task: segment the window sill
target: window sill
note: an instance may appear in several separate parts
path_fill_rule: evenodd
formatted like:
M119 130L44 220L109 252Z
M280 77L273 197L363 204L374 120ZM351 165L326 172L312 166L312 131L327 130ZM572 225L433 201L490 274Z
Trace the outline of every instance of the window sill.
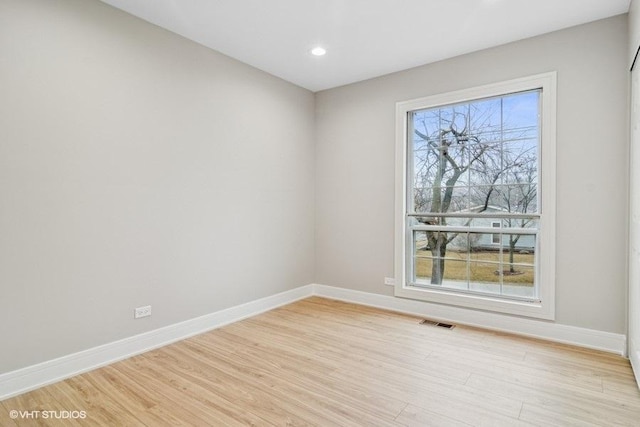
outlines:
M440 290L402 285L402 278L396 278L395 296L430 302L474 309L541 319L548 320L555 320L554 305L537 301L530 302L528 301L510 300L482 295L460 293L444 289Z

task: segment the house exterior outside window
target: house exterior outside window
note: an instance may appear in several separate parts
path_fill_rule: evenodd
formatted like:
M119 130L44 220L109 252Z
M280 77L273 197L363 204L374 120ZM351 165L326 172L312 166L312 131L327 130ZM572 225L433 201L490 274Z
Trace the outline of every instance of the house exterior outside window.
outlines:
M492 235L492 243L495 244L500 244L502 239L501 240L501 236L499 233L495 233L493 234ZM492 227L495 228L501 228L501 222L499 221L493 221L492 223Z

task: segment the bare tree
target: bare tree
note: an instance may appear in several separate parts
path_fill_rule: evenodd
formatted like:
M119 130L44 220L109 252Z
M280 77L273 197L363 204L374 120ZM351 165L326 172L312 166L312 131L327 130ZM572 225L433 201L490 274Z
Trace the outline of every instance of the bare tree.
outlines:
M436 111L437 121L433 115L414 122L414 132L418 139L414 141L415 183L414 205L417 212L443 213L461 209L468 201L467 197L455 198L456 185L463 178L468 179L469 169L477 162L487 162L496 148L488 138L483 138L470 131L474 124L471 120L469 105L461 108L453 108L450 114L444 117L441 111ZM458 234L451 234L441 231L427 231L427 249L431 251L432 261L431 284L441 284L444 276L445 260L447 245L456 238ZM439 216L435 215L420 221L429 223ZM446 218L439 217L440 225L446 225ZM479 113L478 118L482 121L483 115Z
M530 156L525 156L524 161L512 170L509 175L509 181L515 184L507 186L501 195L503 202L502 204L508 212L521 213L529 213L537 211L537 164L536 160ZM514 265L514 256L517 244L521 235L509 234L509 272L512 274L516 272ZM506 221L509 228L516 226L522 228L528 227L533 219L525 218L507 219Z
M472 203L479 208L474 212L485 212L493 202L506 212L531 213L537 199L536 146L526 142L531 140L530 129L509 128L509 134L505 136L503 117L496 121L495 116L499 103L478 103L426 111L413 119L414 144L413 154L414 170L414 208L416 212L429 214L417 219L426 224L447 225L447 218L436 214L449 212L462 211ZM441 285L444 276L447 247L458 235L441 231L426 231L427 247L432 256L431 283ZM520 235L509 235L510 270L514 271L514 254ZM519 226L526 227L531 219L520 219ZM514 220L508 219L508 227L515 226Z

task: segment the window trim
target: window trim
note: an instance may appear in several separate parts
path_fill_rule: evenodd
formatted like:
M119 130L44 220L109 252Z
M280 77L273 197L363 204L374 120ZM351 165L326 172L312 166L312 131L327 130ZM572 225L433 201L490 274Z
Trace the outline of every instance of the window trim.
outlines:
M394 246L395 296L400 297L496 312L550 320L555 320L555 240L556 192L555 188L556 174L556 100L557 72L550 72L532 76L400 102L396 103L395 202L395 239ZM539 208L540 220L538 271L539 277L539 301L531 302L505 299L481 295L457 293L446 290L419 288L407 286L405 239L410 238L406 225L407 167L407 146L408 112L450 104L468 102L479 99L536 89L542 89L541 98L541 145L539 153L541 168L539 178L540 204Z

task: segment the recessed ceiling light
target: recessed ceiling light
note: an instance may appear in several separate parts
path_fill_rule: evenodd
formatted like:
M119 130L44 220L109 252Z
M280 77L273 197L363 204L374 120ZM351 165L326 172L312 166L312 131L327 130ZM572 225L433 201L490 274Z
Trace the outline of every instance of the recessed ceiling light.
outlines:
M326 49L322 47L319 46L312 49L311 52L314 56L322 56L326 54Z

